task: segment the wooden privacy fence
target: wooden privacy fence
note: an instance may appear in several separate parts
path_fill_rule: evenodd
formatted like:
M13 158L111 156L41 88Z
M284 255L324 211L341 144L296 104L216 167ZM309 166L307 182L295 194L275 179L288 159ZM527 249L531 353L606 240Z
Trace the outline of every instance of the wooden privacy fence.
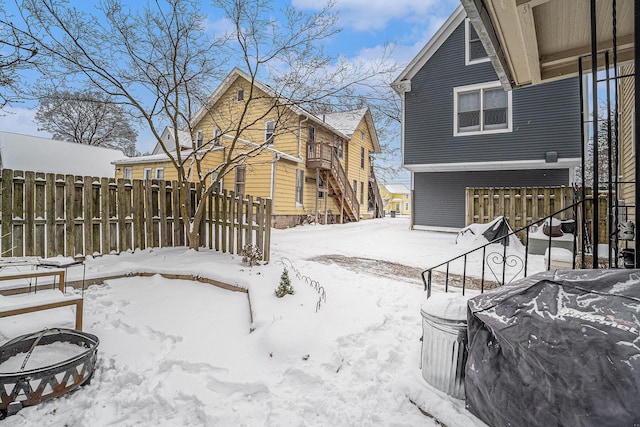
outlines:
M177 181L150 180L129 180L17 171L4 169L1 176L0 253L2 257L17 256L39 256L48 257L62 255L76 258L88 255L115 253L138 248L187 246L186 225L180 213L180 189ZM200 246L231 253L240 253L245 244L252 244L261 249L265 262L270 258L271 200L239 195L226 191L214 193L206 201L206 211L200 227ZM193 212L195 206L196 188L193 184L190 196L186 198L187 212Z
M498 216L506 216L512 229L518 229L550 215L567 207L574 203L574 191L572 187L561 186L557 187L466 187L466 225L474 223L486 223ZM599 215L600 220L599 237L599 242L607 242L607 226L608 222L607 211L607 195L600 192ZM593 217L593 206L590 202L585 205L588 228ZM566 210L559 219L568 219L572 217L572 211ZM586 195L591 196L592 192L589 188Z

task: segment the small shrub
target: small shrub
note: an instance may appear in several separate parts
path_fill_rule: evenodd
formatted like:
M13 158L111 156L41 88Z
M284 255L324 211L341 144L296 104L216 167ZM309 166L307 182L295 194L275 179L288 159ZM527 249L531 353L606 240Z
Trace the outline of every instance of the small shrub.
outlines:
M294 290L291 283L289 276L288 271L285 267L281 276L279 285L275 291L275 295L279 298L281 298L288 294L294 294Z
M261 259L263 255L261 250L256 245L246 244L241 251L241 255L243 256L242 261L246 264L251 267L258 264Z

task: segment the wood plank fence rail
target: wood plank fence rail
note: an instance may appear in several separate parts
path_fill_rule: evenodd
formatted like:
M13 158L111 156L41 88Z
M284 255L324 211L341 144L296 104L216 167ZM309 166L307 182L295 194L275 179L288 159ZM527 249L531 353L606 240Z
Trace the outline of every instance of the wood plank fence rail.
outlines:
M132 180L40 173L3 169L0 184L0 256L35 256L50 257L60 255L77 258L91 255L117 253L138 248L187 246L185 222L180 213L180 188L177 181L148 180ZM270 259L271 200L225 191L214 193L205 202L207 208L200 229L200 246L230 253L240 253L246 244L253 244L261 249L265 262ZM186 199L188 211L192 212L195 205L196 189L195 184Z
M499 216L506 216L512 229L518 229L541 219L574 203L574 188L565 186L557 187L466 187L466 226L475 223L487 223ZM599 236L599 242L604 243L608 242L607 233L608 220L607 211L607 197L605 193L599 193L599 214L600 219ZM588 229L590 230L593 216L591 202L585 205L586 210L585 214ZM570 219L571 213L568 209L560 219ZM591 189L587 189L588 197L592 194Z

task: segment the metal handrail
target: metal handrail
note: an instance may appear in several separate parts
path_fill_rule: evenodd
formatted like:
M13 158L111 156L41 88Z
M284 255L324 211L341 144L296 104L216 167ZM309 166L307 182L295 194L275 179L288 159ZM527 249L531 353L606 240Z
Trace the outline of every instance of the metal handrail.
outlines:
M421 275L424 285L424 290L427 291L427 299L431 296L432 273L436 269L446 265L445 278L445 292L448 292L449 278L449 267L452 262L463 259L462 290L463 296L466 288L466 283L467 257L471 254L477 252L482 251L482 270L480 288L481 292L484 292L485 280L485 266L487 257L486 250L490 245L507 241L512 236L525 232L526 238L523 272L525 278L527 274L529 243L529 233L531 228L569 210L573 210L573 217L575 226L573 234L573 252L575 256L577 248L577 237L580 233L577 222L577 217L578 207L582 205L587 201L593 201L593 197L587 197L586 199L576 202L571 205L516 230L504 236L500 237L439 264L424 270ZM506 253L507 249L507 245L503 243L502 264L503 262L502 275L502 279L498 282L500 286L505 284L506 278L506 265L508 258ZM551 259L551 246L552 238L549 234L548 245L549 255L547 261L547 269L550 269ZM572 265L572 269L576 267L576 261L574 255ZM582 254L582 263L584 266L584 251Z

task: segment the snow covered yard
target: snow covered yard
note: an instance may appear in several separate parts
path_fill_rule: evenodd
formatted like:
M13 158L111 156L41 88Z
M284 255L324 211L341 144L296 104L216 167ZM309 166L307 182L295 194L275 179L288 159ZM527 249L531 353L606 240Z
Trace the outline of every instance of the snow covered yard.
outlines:
M455 235L409 231L407 218L387 218L343 225L308 226L272 231L272 260L269 264L250 268L243 265L240 257L206 250L192 251L182 248L147 250L87 260L88 278L136 273L186 274L210 278L249 290L248 294L225 290L200 282L151 277L125 277L89 287L85 292L85 330L100 337L98 366L91 383L72 395L23 410L2 422L6 425L67 425L71 426L142 425L350 426L355 425L439 425L434 419L423 415L417 405L448 426L484 425L464 409L464 404L431 388L423 381L419 367L421 326L420 307L425 297L419 277L412 278L366 267L367 263L333 263L328 255L379 260L421 269L461 252L454 244ZM66 326L72 327L72 311L54 314L39 314L17 323L0 320L2 342L21 328L26 332L48 327L55 316L67 316ZM284 267L288 267L295 294L279 299L273 296ZM295 271L319 282L327 295L317 311L319 295L315 288L296 276ZM324 262L313 261L324 256Z

